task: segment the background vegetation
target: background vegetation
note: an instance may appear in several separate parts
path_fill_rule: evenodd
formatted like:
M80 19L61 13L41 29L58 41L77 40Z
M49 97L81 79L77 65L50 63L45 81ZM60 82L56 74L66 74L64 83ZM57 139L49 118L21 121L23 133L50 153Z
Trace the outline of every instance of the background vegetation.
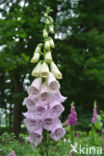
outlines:
M63 78L60 82L62 86L60 91L69 98L64 104L66 109L62 116L62 120L65 121L69 112L70 104L74 99L75 103L76 109L78 113L78 127L84 130L89 128L89 124L88 124L91 119L91 115L93 106L93 102L96 98L98 105L99 110L103 109L104 105L104 19L104 1L102 0L97 1L97 0L48 0L0 0L0 133L7 131L10 132L14 132L17 136L22 130L22 132L26 131L23 129L21 130L23 119L22 112L26 112L26 108L23 104L23 99L27 94L26 90L32 80L31 73L33 67L30 63L30 59L32 56L35 48L38 43L42 41L42 30L44 25L43 20L43 14L45 10L46 6L50 6L54 10L50 15L54 18L55 24L55 41L56 47L53 53L54 60L58 65L60 69L63 74Z

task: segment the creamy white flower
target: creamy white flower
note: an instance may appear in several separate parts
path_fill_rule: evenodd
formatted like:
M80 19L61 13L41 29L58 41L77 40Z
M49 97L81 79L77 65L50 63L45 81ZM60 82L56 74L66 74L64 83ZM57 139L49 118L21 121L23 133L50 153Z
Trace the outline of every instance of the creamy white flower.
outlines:
M43 77L47 77L49 73L49 68L46 62L43 62L41 66L41 70L40 75Z
M34 54L37 53L39 53L41 50L43 44L41 43L40 43L36 46Z
M44 38L48 37L48 33L46 29L43 29L43 36Z
M42 48L43 44L44 43L40 43L36 46Z
M60 86L59 82L57 81L54 75L53 75L50 71L47 79L47 83L49 88L51 92L55 94L59 92Z
M62 79L62 74L59 70L57 66L56 66L54 62L51 62L50 66L51 70L51 71L57 79Z
M29 94L34 94L32 95L36 96L40 93L39 92L42 82L42 78L38 77L40 78L36 78L32 83L31 86L29 86L28 90L27 90Z
M46 40L48 41L45 41L45 46L44 46L47 51L50 50L50 41Z
M52 17L50 16L48 16L50 23L53 23L54 22Z
M35 63L39 61L40 55L40 53L39 52L35 52L31 60L31 63Z
M46 24L49 25L50 24L50 20L48 19L46 19Z
M52 25L50 25L49 28L50 33L54 34L54 26Z
M50 98L49 89L45 81L42 85L40 92L40 94L39 99L40 103L45 104L47 104Z
M51 48L55 48L55 45L53 39L51 39L49 40L50 46Z
M39 53L41 50L42 49L38 46L37 46L34 53Z
M48 52L46 52L45 56L45 60L47 63L51 63L52 61L52 56L50 51Z
M37 77L41 76L40 75L41 65L40 61L35 67L32 72L32 76Z

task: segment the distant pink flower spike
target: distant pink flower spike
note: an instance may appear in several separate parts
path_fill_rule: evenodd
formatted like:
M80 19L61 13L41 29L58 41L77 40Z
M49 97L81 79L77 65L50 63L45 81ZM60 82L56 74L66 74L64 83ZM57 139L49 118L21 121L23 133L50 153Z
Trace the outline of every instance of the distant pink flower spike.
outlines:
M71 111L68 117L68 122L70 126L75 126L77 123L77 112L76 114L75 108L72 104L71 107Z
M72 152L71 153L70 151L69 156L72 156Z
M16 156L15 152L13 150L12 152L7 155L9 156Z
M92 123L96 123L97 121L97 109L95 108L94 107L93 112Z

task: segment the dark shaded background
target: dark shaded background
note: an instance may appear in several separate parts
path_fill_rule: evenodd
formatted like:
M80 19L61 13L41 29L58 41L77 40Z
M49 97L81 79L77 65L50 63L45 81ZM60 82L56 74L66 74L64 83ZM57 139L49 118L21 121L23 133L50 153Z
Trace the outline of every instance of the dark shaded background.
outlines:
M63 74L63 80L60 81L61 85L61 92L69 98L64 104L66 109L62 116L63 121L67 119L67 116L69 112L70 103L74 100L79 120L78 124L82 129L88 127L87 123L91 116L93 106L93 102L96 98L98 105L98 110L103 109L104 105L104 38L104 1L102 0L59 0L0 0L0 66L0 126L2 130L2 125L6 125L6 128L3 128L3 132L7 128L10 132L13 131L17 134L21 131L21 123L23 119L22 112L26 112L26 107L22 103L25 96L27 96L26 88L32 80L31 73L34 65L29 63L32 56L37 43L43 41L42 34L42 30L44 26L43 20L43 16L46 6L50 6L54 10L51 14L55 22L55 41L56 47L53 53L53 57L55 61L58 65L60 69Z

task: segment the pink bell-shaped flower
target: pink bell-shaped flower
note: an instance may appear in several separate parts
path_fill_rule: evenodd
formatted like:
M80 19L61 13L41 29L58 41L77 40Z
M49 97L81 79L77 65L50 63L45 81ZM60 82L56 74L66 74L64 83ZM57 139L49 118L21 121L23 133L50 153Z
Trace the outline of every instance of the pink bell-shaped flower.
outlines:
M57 81L54 75L50 72L47 79L47 83L50 90L50 92L54 94L59 92L60 86L59 82Z
M49 131L53 130L52 129L53 124L54 120L52 117L48 117L50 118L46 118L44 121L44 125L43 123L44 127L44 129L45 129Z
M41 128L35 131L30 133L30 137L33 142L39 144L42 142L42 137L43 139L42 132L43 130Z
M50 135L53 140L58 141L62 138L65 134L66 133L64 128L62 126L60 121L58 120L60 119L56 119L54 123L53 128Z
M60 102L56 100L52 100L49 105L49 115L55 118L60 116L63 111L64 111L64 107L60 104Z
M42 121L40 120L36 120L28 119L24 119L24 122L28 131L32 132L40 128L41 128L42 125Z
M61 103L62 103L68 98L63 96L62 96L60 92L59 92L56 94L55 95L58 99L60 102Z
M39 102L38 101L35 107L34 114L34 118L37 119L44 119L46 115L47 110L47 106L45 105L46 106L43 105Z
M30 87L29 85L28 92L28 93L33 95L36 96L39 94L40 86L41 88L42 78L38 77L40 78L36 78L32 83Z

